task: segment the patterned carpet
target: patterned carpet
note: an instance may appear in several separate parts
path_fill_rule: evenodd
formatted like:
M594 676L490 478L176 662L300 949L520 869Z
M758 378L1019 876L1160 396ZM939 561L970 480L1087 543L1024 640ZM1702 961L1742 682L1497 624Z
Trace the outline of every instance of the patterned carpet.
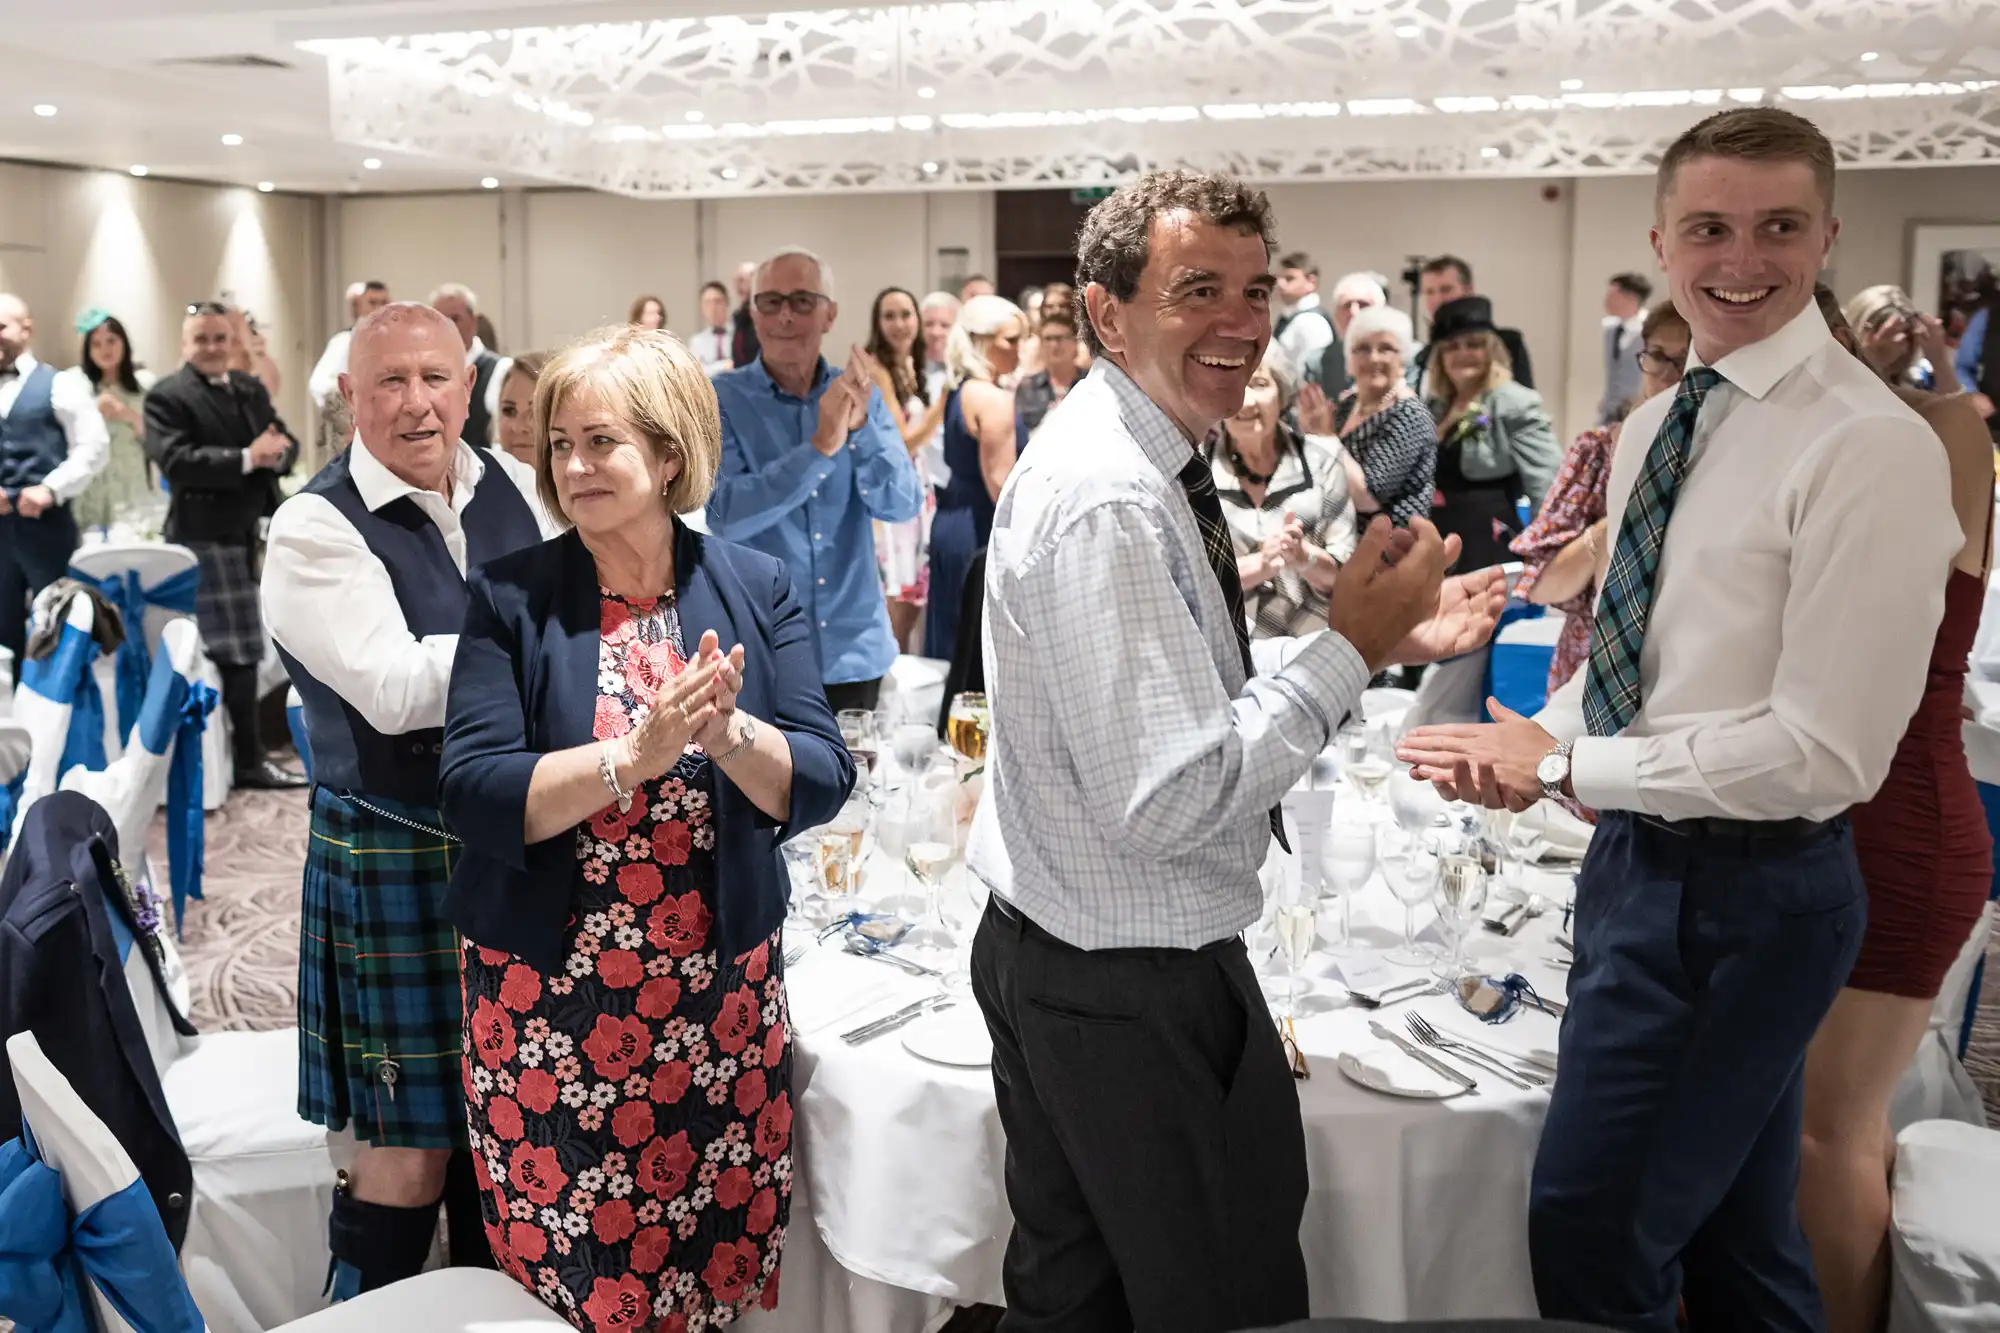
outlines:
M307 806L304 792L238 792L207 823L206 901L189 905L182 946L193 984L193 1020L204 1029L264 1030L295 1025L299 890L307 836ZM1988 953L1987 978L1966 1064L1980 1084L1992 1123L2000 1125L2000 942ZM153 854L164 865L164 824L154 829Z

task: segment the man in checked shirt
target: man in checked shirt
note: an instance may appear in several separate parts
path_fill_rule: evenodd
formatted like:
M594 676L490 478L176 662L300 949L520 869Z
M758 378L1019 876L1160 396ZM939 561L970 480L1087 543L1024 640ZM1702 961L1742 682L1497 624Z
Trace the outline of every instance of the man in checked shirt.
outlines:
M1378 519L1340 576L1326 634L1248 644L1235 562L1200 441L1239 407L1271 337L1273 219L1264 195L1230 178L1178 171L1150 174L1097 205L1080 234L1078 275L1096 367L1049 420L1002 490L988 551L985 658L994 719L987 789L972 830L967 865L992 892L973 950L973 988L994 1040L994 1084L1008 1143L1006 1184L1016 1225L1005 1257L1006 1333L1131 1329L1198 1333L1283 1323L1307 1315L1307 1281L1298 1236L1308 1181L1296 1090L1239 935L1261 911L1258 871L1273 835L1272 807L1303 774L1379 668L1461 652L1486 640L1505 597L1497 569L1444 580L1457 548L1420 519L1400 533Z

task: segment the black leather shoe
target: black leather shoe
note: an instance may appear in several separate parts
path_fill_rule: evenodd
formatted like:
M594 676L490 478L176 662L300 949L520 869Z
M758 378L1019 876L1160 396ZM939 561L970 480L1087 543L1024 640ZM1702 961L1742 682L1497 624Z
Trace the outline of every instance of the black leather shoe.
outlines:
M278 790L301 789L311 784L304 774L283 768L269 760L263 760L254 765L238 767L235 783L236 787L255 790Z

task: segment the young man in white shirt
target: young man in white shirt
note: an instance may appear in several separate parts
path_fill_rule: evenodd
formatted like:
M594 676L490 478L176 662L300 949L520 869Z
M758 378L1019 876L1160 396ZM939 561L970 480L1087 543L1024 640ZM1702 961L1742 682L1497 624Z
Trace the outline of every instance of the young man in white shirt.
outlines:
M552 535L531 470L500 450L470 445L461 438L475 374L454 323L431 307L409 303L387 307L357 324L341 388L356 423L355 440L271 519L261 590L265 619L303 702L312 757L311 846L302 884L300 1114L332 1129L350 1128L363 1147L331 1207L330 1240L337 1300L417 1274L432 1247L440 1201L447 1203L452 1262L491 1267L462 1104L458 938L443 909L456 844L436 812L437 769L451 668L465 608L465 570Z
M1600 584L1590 663L1531 721L1491 704L1497 724L1422 728L1405 737L1400 753L1449 793L1518 810L1543 797L1571 796L1602 814L1578 883L1569 1009L1530 1202L1530 1241L1541 1313L1648 1333L1671 1333L1683 1296L1691 1327L1821 1330L1826 1320L1796 1210L1805 1051L1859 950L1867 905L1845 812L1879 787L1922 690L1950 564L1961 543L1944 451L1926 425L1830 336L1812 294L1835 237L1832 146L1808 121L1761 106L1722 112L1683 134L1659 165L1653 247L1694 340L1680 391L1652 398L1628 419L1609 483L1610 513L1622 516Z
M688 338L687 345L710 377L733 368L730 299L728 289L718 281L710 281L703 286L700 293L701 327Z
M1293 251L1281 257L1278 263L1276 294L1278 307L1272 336L1290 358L1295 375L1303 375L1307 367L1320 364L1326 349L1338 338L1331 313L1324 308L1319 293L1319 270L1308 254Z

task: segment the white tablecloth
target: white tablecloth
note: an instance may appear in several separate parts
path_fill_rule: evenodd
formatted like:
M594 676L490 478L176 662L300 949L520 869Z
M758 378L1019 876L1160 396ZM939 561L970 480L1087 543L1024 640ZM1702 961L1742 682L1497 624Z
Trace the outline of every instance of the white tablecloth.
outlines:
M818 1329L921 1329L950 1303L1002 1303L1000 1267L1011 1222L1002 1184L1004 1142L988 1071L931 1065L906 1052L895 1033L851 1048L837 1034L933 989L929 982L821 945L787 974L796 1040L795 1084L804 1199L795 1199L784 1289L807 1284L827 1302ZM1303 1001L1298 1029L1313 1075L1299 1086L1312 1186L1302 1230L1314 1314L1394 1319L1535 1314L1525 1229L1529 1174L1548 1097L1481 1078L1479 1096L1432 1103L1385 1096L1350 1083L1334 1065L1337 1052L1373 1043L1366 1012L1350 1006L1332 974L1336 960L1322 950L1307 965L1321 979ZM1558 905L1511 940L1479 931L1469 944L1482 971L1525 973L1544 996L1562 997L1564 972L1548 964L1569 875L1530 869L1527 884ZM1531 1011L1502 1026L1482 1026L1447 996L1429 996L1373 1014L1401 1036L1406 1012L1494 1044L1554 1053L1557 1020ZM1378 877L1354 902L1355 938L1380 950L1400 940L1402 911ZM796 1306L750 1327L790 1329ZM863 1323L849 1318L855 1301L871 1312Z

